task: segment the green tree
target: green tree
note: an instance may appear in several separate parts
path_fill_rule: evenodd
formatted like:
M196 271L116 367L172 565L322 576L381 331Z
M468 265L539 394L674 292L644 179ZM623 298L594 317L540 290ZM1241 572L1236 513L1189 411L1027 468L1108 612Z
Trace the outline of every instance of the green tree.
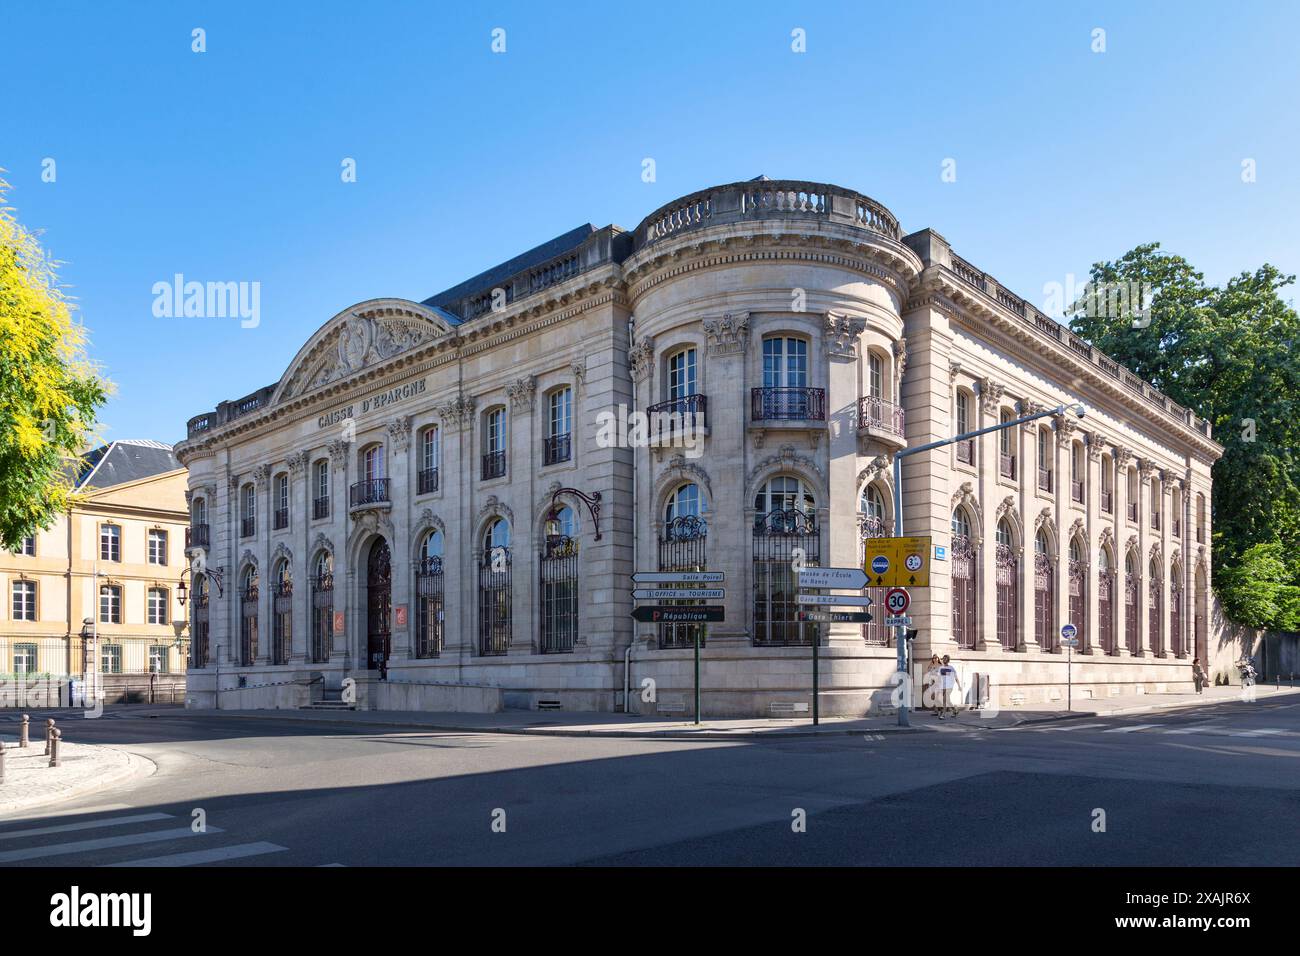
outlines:
M109 387L84 355L85 329L73 322L68 302L56 283L55 265L31 233L21 226L4 200L9 185L0 179L0 546L14 550L24 537L50 525L70 504L73 476L66 462L83 448Z
M1300 316L1280 293L1296 279L1267 264L1234 277L1221 287L1212 286L1182 257L1160 251L1159 243L1135 247L1118 261L1094 263L1090 277L1099 289L1144 285L1152 294L1141 304L1132 295L1119 315L1087 307L1089 299L1080 300L1071 311L1071 329L1210 422L1216 439L1226 450L1214 469L1213 516L1216 589L1229 616L1244 623L1283 629L1296 625L1286 595L1268 597L1276 587L1300 584L1300 363L1293 357L1300 342ZM1277 545L1277 552L1253 550L1259 545ZM1283 579L1278 581L1276 561L1281 561Z

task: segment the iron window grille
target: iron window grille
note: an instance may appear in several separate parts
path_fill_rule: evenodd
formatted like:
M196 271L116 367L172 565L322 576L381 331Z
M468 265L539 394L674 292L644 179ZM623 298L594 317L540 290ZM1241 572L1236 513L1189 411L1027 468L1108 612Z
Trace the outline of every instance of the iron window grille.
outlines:
M418 560L416 566L416 619L415 652L417 658L439 658L444 645L444 582L442 557L430 556Z
M540 649L542 653L569 653L573 650L578 631L579 614L578 599L578 568L579 546L577 539L564 535L548 535L540 558L539 579L539 591L541 598L541 636Z
M658 559L657 566L659 571L707 571L707 521L695 515L679 515L666 523L658 539ZM701 648L706 644L707 624L658 624L658 644L661 649L694 648L697 637ZM696 606L701 602L694 600L668 600L658 602L659 606L684 607Z
M797 615L800 608L796 601L798 586L793 568L795 549L801 549L806 566L818 566L820 562L820 533L815 515L795 509L779 509L754 516L753 533L754 629L754 646L811 646L814 640L820 640L819 625L799 621Z
M498 546L481 551L478 555L479 633L479 653L483 656L500 656L508 652L512 634L512 565L510 547Z

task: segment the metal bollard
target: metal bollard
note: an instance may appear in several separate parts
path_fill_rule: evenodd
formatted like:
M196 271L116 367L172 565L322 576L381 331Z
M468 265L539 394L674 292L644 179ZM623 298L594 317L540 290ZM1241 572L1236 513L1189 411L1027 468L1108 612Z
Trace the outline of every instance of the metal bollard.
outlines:
M61 731L56 728L52 728L50 736L50 748L49 752L50 756L49 767L60 767L59 752L59 742L61 738Z
M22 714L20 722L20 729L19 748L27 748L29 743L29 726L30 718L28 714Z
M3 784L5 775L5 749L3 741L0 741L0 784Z
M52 718L47 718L46 725L46 741L44 755L50 755L50 743L51 737L55 730L55 720Z

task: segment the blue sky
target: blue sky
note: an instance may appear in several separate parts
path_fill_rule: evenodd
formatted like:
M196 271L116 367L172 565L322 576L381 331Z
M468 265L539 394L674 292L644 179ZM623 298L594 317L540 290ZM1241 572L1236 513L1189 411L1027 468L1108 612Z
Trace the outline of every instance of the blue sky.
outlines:
M103 415L103 437L180 440L188 417L276 381L313 330L350 304L377 296L425 297L583 222L633 227L656 206L701 187L762 175L840 183L889 206L907 231L934 227L965 257L1041 306L1044 286L1151 239L1184 254L1214 282L1267 261L1300 272L1300 127L1294 116L1300 84L1300 5L1285 3L798 4L794 3L464 4L318 1L307 4L0 0L0 57L4 64L0 160L20 222L41 232L91 334L90 351L118 389ZM152 287L178 273L189 279L261 283L261 325L243 329L236 318L155 318ZM505 29L506 53L493 54L491 31ZM206 30L206 53L190 50L195 27ZM341 182L341 162L357 163L357 182ZM655 159L657 180L642 182L642 159ZM806 53L790 50L795 28L806 31ZM956 160L956 182L941 181L941 163ZM1091 52L1095 28L1105 29L1106 52ZM1242 183L1244 159L1255 160L1256 182ZM56 181L41 181L46 158L55 159Z

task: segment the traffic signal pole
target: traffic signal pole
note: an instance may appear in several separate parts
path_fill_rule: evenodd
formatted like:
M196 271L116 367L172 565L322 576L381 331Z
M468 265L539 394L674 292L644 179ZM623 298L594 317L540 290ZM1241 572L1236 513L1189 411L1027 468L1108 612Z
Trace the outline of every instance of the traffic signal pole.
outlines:
M1065 414L1068 409L1081 419L1085 416L1086 410L1080 402L1069 405L1064 405L981 429L967 432L948 438L895 452L893 461L894 537L903 537L902 458L1024 424L1045 417ZM898 727L909 727L910 679L908 673L908 653L906 635L906 626L900 625L896 627L897 674L901 695L898 710Z

